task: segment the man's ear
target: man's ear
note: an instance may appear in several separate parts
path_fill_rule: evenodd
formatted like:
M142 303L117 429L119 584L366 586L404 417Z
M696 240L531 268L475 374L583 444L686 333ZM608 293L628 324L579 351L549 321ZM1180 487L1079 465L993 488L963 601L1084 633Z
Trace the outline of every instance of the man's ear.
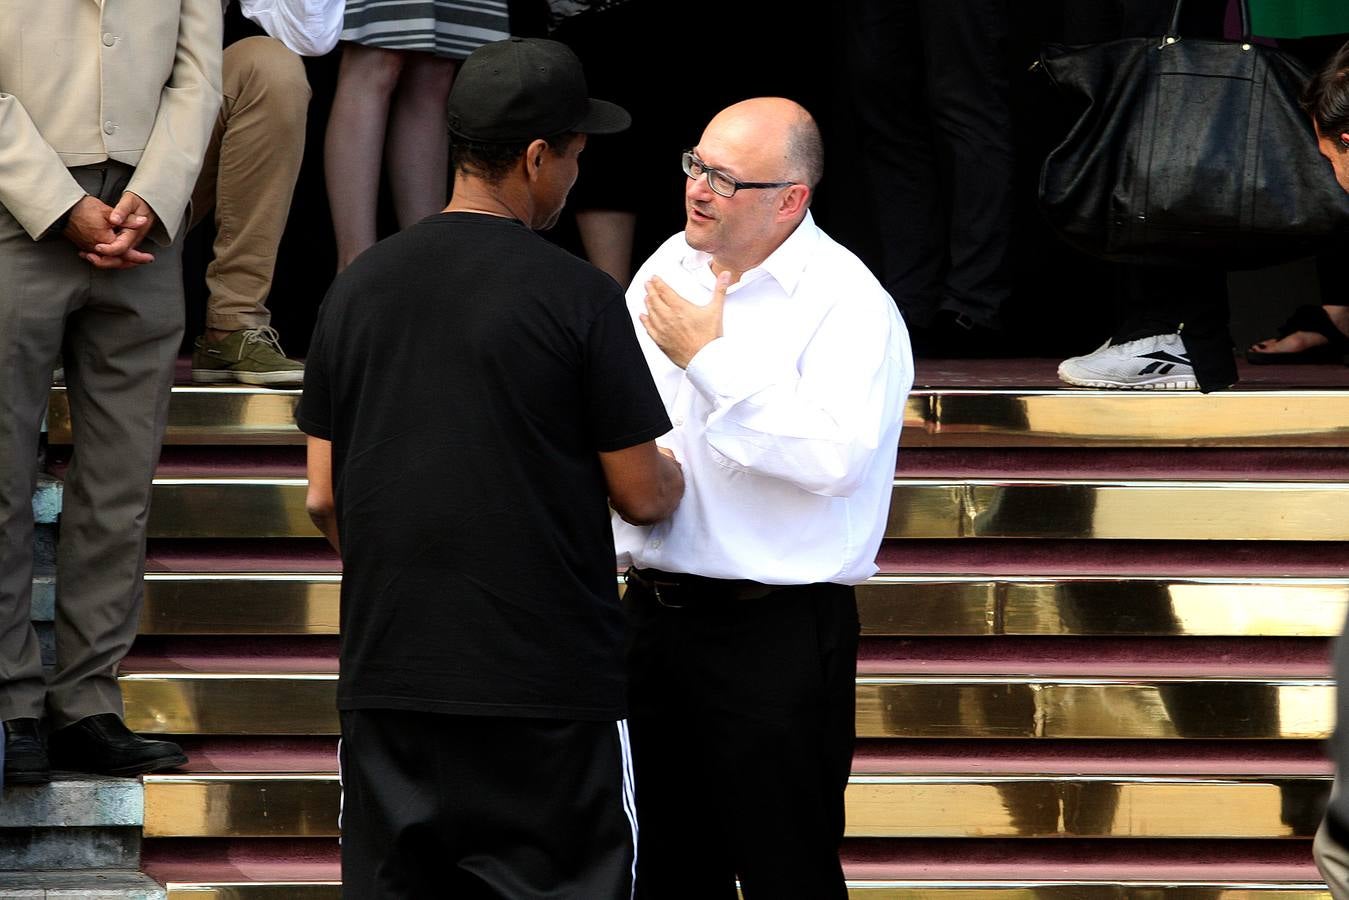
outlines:
M778 217L783 220L789 220L801 215L809 203L811 188L804 184L794 184L783 192L778 211Z
M547 141L540 139L536 139L528 145L523 156L526 176L531 179L536 178L541 169L549 147Z
M1339 135L1339 142L1342 148L1349 149L1349 132L1344 132Z

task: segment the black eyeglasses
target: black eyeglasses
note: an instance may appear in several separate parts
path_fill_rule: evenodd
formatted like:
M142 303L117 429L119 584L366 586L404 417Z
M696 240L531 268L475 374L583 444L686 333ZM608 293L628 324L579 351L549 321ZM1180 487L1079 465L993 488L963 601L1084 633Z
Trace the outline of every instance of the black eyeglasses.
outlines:
M725 172L707 165L691 151L684 151L681 161L684 173L690 178L696 179L705 175L712 192L727 198L733 197L739 189L766 189L786 187L797 183L789 181L781 182L740 182Z

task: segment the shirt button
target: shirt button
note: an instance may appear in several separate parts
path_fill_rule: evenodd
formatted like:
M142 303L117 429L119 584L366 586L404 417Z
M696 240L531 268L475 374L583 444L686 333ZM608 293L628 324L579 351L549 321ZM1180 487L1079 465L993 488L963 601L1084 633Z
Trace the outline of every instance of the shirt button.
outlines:
M116 43L117 37L111 33L104 33L102 37L102 42L104 46L111 47Z
M684 423L684 417L680 416L675 416L672 421L675 426L682 426Z
M649 544L652 549L659 549L663 543L660 539L653 539Z
M103 129L106 134L111 135L116 131L118 126L113 121L106 121L104 124Z

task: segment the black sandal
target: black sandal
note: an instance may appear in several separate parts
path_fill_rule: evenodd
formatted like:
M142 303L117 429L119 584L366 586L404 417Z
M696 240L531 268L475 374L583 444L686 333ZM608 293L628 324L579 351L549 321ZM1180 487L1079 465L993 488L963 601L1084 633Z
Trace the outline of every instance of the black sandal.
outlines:
M1278 329L1279 340L1300 331L1318 334L1326 338L1328 343L1293 352L1267 352L1247 350L1245 356L1248 363L1256 365L1297 364L1341 364L1349 347L1349 337L1339 330L1321 305L1301 305Z

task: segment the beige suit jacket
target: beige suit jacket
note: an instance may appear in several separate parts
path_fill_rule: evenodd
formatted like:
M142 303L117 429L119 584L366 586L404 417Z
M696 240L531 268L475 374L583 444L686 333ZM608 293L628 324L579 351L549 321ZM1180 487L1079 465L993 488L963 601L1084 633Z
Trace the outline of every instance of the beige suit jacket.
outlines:
M167 246L182 222L220 104L222 21L220 0L0 0L0 202L35 240L84 194L66 168L113 160L136 167L128 189L145 199L159 218L150 238Z

